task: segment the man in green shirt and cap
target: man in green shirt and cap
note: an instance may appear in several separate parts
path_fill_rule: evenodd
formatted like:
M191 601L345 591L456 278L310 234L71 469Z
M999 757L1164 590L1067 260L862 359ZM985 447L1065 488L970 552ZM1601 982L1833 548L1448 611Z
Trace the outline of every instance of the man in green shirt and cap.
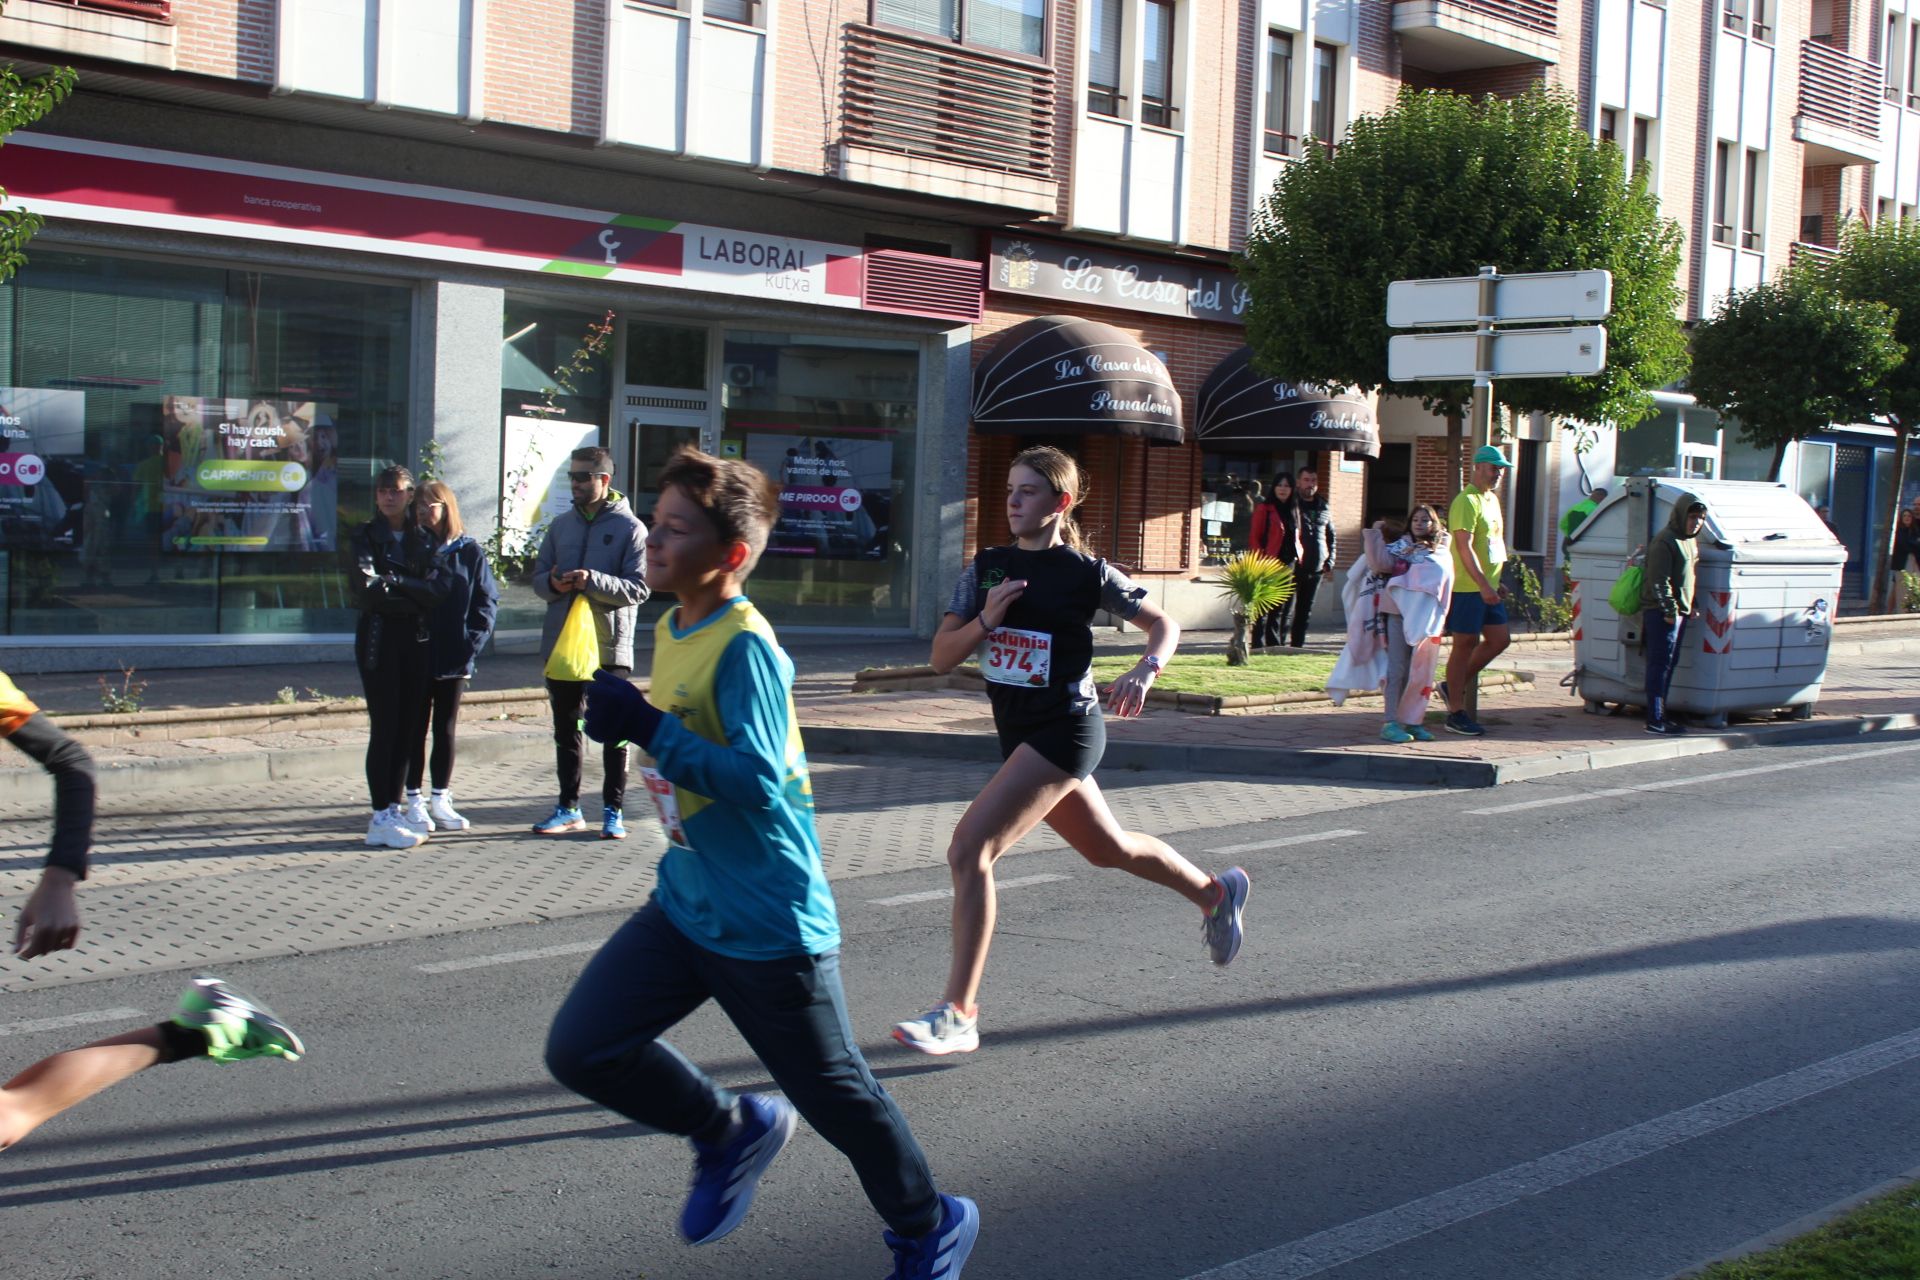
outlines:
M1509 646L1510 633L1499 581L1507 554L1502 511L1497 491L1501 471L1513 465L1498 447L1485 444L1474 451L1468 486L1453 498L1448 517L1455 576L1446 629L1453 642L1447 662L1444 689L1449 711L1443 726L1452 733L1480 737L1487 731L1465 711L1468 693L1481 670Z

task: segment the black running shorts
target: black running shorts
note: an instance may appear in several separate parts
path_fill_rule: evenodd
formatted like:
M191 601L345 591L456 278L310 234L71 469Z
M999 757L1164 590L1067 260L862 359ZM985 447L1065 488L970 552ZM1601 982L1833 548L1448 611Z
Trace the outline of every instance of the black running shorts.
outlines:
M1096 770L1104 753L1106 738L1104 717L1097 705L1090 714L1061 716L1030 725L1013 727L996 724L1003 760L1010 757L1020 745L1028 745L1048 762L1077 779L1085 779Z

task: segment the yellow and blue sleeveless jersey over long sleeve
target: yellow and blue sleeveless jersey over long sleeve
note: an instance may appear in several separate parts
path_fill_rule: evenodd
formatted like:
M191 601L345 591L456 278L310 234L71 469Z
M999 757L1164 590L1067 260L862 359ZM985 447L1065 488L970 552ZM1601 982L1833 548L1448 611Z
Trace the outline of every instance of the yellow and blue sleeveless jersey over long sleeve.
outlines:
M664 714L647 747L671 790L684 843L671 841L658 867L656 898L674 925L699 945L726 956L753 960L829 952L841 943L837 914L823 869L808 771L791 693L794 669L767 622L746 598L738 596L689 629L676 628L677 608L666 613L657 624L649 697Z

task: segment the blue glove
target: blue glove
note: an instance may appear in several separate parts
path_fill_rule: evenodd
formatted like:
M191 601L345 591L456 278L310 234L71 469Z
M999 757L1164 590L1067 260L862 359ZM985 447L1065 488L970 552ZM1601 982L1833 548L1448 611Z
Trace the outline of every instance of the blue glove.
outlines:
M649 702L635 685L602 669L595 672L593 681L586 690L586 705L583 726L586 735L594 741L604 743L627 741L646 748L662 718L662 713Z

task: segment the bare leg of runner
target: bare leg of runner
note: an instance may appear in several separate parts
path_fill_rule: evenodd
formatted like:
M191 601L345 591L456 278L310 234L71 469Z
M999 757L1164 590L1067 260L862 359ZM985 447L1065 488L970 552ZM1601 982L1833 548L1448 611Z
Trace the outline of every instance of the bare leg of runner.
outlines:
M1063 797L1044 821L1094 867L1121 869L1129 874L1176 891L1203 911L1212 908L1220 892L1214 878L1199 869L1166 843L1146 833L1123 831L1113 816L1094 777L1089 777L1077 788Z
M0 1150L11 1146L45 1121L109 1087L163 1061L164 1041L158 1028L149 1026L56 1054L31 1065L0 1089Z
M982 977L997 913L992 870L998 858L1028 834L1082 783L1023 744L1008 758L959 821L950 842L948 861L954 885L952 960L944 998L964 1013L972 1013Z

